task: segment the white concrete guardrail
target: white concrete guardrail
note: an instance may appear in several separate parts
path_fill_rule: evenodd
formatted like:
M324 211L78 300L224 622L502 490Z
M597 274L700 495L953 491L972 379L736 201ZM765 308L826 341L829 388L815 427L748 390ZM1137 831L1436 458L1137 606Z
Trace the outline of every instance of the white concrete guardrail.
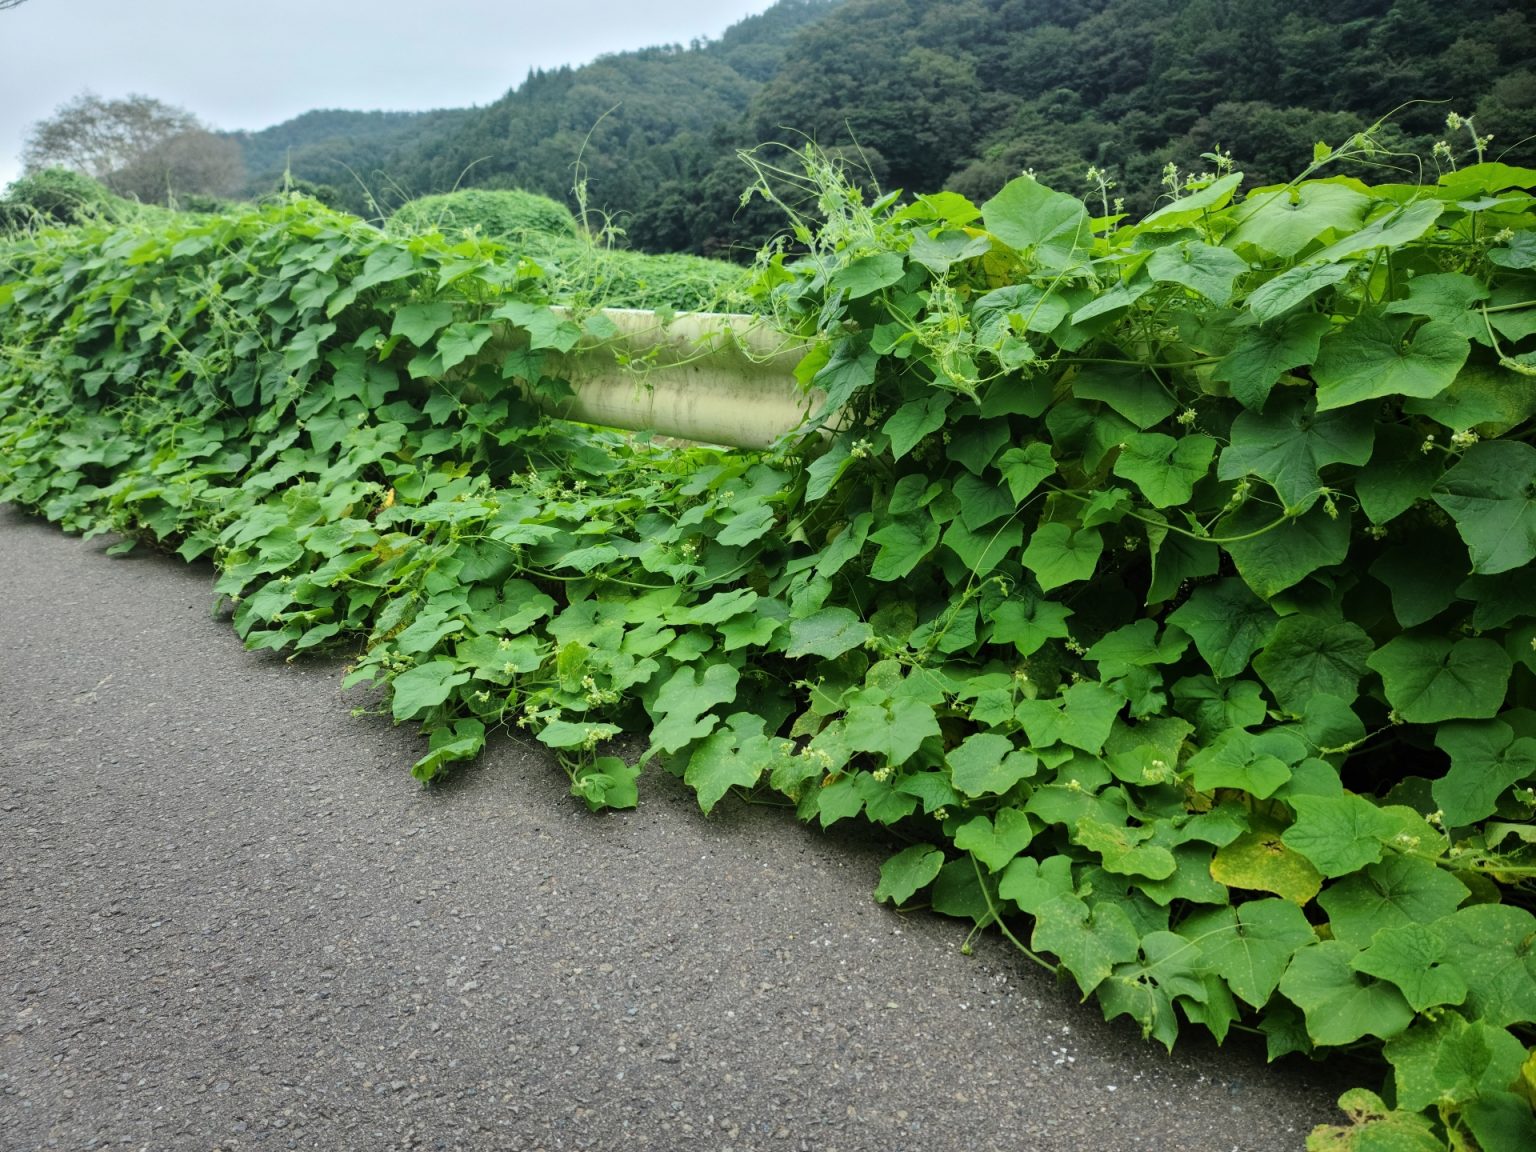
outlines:
M601 311L616 331L602 338L586 335L548 371L569 381L575 396L560 402L539 402L547 413L558 418L712 444L751 449L765 448L819 410L825 398L821 392L803 390L792 373L808 347L803 340L772 328L759 317L738 314L682 313L663 318L650 311L614 309ZM567 309L556 308L558 314L577 320Z

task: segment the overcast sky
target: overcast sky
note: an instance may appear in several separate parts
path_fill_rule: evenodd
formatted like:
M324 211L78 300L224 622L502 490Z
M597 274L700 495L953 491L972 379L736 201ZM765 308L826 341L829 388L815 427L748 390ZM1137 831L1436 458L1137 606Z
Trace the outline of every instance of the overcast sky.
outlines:
M731 24L773 6L771 0L291 0L30 0L0 14L0 187L20 174L19 152L31 126L86 88L106 98L141 93L184 108L218 129L260 129L315 108L416 110L490 103L523 80L529 69L582 63L606 53L719 35Z

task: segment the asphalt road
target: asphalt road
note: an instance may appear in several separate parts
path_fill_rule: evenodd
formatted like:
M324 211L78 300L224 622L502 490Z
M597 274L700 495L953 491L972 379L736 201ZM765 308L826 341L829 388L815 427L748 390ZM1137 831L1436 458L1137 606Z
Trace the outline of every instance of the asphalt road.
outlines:
M413 732L349 713L336 666L246 653L212 606L210 570L155 556L105 557L105 541L82 542L0 506L0 1149L179 1149L794 1150L801 1152L1075 1152L1300 1150L1313 1123L1336 1120L1337 1071L1266 1064L1252 1045L1183 1044L1169 1057L992 938L964 957L958 923L920 913L905 917L871 902L881 846L799 827L785 812L727 801L708 820L670 777L647 774L638 811L594 817L565 794L564 778L538 747L504 741L447 787L423 791L407 773L423 744Z

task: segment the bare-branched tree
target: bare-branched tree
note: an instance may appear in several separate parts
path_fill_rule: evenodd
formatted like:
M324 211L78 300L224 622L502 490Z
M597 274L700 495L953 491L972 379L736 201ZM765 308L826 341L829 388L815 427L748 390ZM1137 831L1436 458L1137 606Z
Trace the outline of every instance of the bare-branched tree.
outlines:
M0 11L16 7L25 2L25 0L0 0Z

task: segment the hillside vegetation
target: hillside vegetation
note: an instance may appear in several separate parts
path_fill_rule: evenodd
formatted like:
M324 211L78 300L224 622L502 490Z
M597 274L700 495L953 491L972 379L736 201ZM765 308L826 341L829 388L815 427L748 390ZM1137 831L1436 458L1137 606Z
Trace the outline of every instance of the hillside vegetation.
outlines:
M295 176L334 187L338 206L376 218L409 198L465 186L525 188L571 202L575 179L584 177L592 206L614 214L635 247L747 258L783 221L776 208L739 198L753 177L737 154L771 140L799 146L808 137L846 156L874 182L919 193L949 188L983 199L1026 168L1056 187L1085 193L1088 167L1102 170L1133 213L1155 207L1168 164L1185 173L1210 167L1203 155L1220 146L1259 183L1283 179L1306 166L1319 139L1335 145L1411 100L1396 116L1383 142L1394 153L1428 155L1452 107L1493 138L1488 155L1514 164L1536 163L1536 144L1524 139L1536 122L1536 26L1524 0L1489 0L1470 21L1420 0L783 0L714 40L608 56L584 66L535 73L487 108L411 114L316 112L244 138L252 191L270 188L288 162ZM1383 156L1337 170L1374 179L1435 179L1435 170L1379 171L1400 162Z

